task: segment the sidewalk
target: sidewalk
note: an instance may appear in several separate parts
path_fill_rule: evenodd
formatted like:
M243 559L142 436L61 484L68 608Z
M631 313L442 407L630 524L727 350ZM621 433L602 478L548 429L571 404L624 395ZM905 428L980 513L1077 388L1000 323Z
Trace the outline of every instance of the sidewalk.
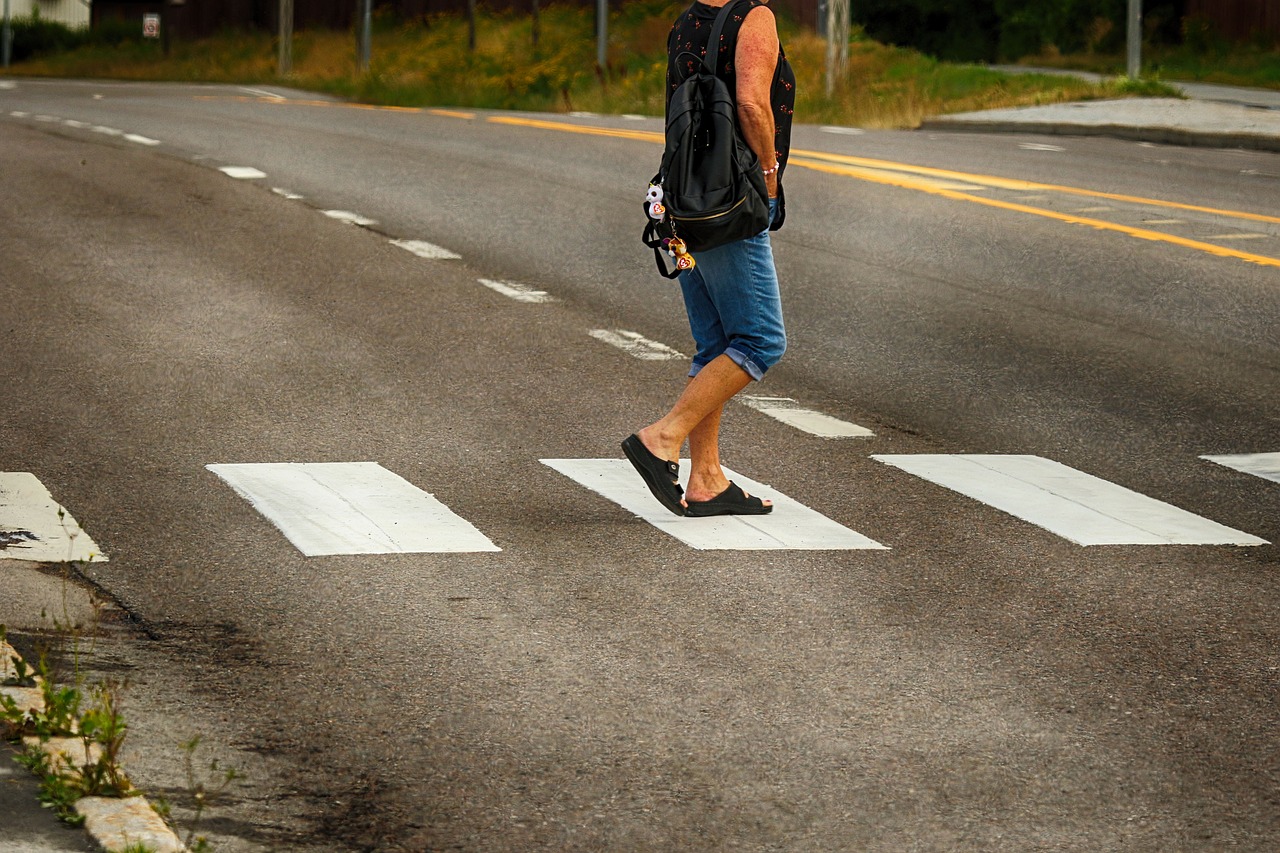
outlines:
M1241 148L1280 152L1280 91L1203 84L1170 82L1184 93L1186 100L1170 98L1141 98L1071 103L955 114L925 120L921 130L1040 134L1076 136L1105 136L1136 141L1204 147ZM1004 66L995 66L995 70L1017 73L1047 73L1071 75L1093 80L1101 76L1088 73Z

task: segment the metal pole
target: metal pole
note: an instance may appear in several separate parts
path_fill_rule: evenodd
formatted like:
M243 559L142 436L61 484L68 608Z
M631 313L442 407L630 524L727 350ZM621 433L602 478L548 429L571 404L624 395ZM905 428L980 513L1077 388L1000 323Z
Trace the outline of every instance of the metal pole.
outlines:
M597 64L599 73L603 75L606 69L607 57L606 53L608 4L608 0L597 0Z
M1131 79L1138 79L1141 72L1142 16L1142 7L1141 0L1128 0L1128 25L1127 76Z
M837 81L843 82L848 66L848 46L850 34L850 15L849 0L828 0L827 9L826 93L829 98L834 94Z
M279 42L278 75L282 77L288 76L291 72L292 60L292 43L294 16L293 0L279 0Z
M358 63L360 72L368 72L371 60L371 14L372 0L361 0L362 14L362 20L359 44L359 52Z
M10 5L10 0L4 0L3 23L3 30L0 36L0 53L2 53L3 67L6 68L10 67L12 34L11 26Z

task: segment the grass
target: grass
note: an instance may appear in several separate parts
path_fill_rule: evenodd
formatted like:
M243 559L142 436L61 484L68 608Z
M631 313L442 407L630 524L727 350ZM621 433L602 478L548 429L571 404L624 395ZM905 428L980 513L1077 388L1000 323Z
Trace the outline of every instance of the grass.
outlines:
M156 42L133 41L114 46L91 45L14 65L14 74L140 80L200 81L245 84L281 83L378 105L517 109L540 111L580 110L661 116L664 102L665 38L671 22L686 3L663 0L633 0L610 15L607 69L597 71L593 13L576 7L551 6L541 11L539 47L532 47L532 21L527 14L481 12L475 53L468 52L466 17L437 15L409 25L381 18L375 24L371 68L363 74L356 69L355 38L351 32L300 31L293 38L293 72L285 82L276 76L276 44L266 33L228 33L196 42L175 42L166 58ZM930 115L972 110L1146 94L1175 95L1167 86L1138 91L1114 81L1097 84L1047 75L1007 75L977 66L942 63L911 50L884 46L855 31L851 44L848 76L829 99L824 93L825 41L782 20L782 39L797 76L797 112L805 122L880 128L913 128Z

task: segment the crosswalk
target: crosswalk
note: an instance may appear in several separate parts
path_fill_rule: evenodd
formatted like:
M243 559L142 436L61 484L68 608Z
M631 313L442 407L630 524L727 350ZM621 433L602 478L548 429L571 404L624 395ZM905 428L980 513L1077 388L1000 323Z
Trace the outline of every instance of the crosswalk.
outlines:
M204 466L268 522L264 537L274 529L307 557L360 554L501 552L502 548L428 492L377 463L365 462L214 463ZM1263 546L1266 540L1043 457L1024 455L943 454L874 454L869 458L961 495L1081 546L1132 545L1194 545ZM749 492L774 498L776 508L769 516L690 518L673 516L656 503L627 461L619 458L540 459L544 466L582 487L585 501L598 497L612 502L685 546L697 550L796 550L825 551L886 550L890 547L840 524L764 483L726 468L727 475ZM43 562L105 561L107 556L33 473L0 473L0 557ZM1201 457L1202 459L1280 484L1280 452ZM682 463L682 479L688 476L688 461Z

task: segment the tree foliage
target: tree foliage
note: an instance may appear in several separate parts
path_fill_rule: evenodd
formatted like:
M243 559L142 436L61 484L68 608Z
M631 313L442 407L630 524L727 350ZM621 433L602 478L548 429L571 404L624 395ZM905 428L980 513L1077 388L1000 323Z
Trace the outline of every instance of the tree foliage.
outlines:
M874 38L894 44L913 47L942 59L964 61L1012 60L1051 49L1066 52L1118 50L1123 45L1127 18L1128 0L857 0L853 6L853 17ZM1165 41L1177 40L1186 4L1185 0L1142 0L1147 37Z

